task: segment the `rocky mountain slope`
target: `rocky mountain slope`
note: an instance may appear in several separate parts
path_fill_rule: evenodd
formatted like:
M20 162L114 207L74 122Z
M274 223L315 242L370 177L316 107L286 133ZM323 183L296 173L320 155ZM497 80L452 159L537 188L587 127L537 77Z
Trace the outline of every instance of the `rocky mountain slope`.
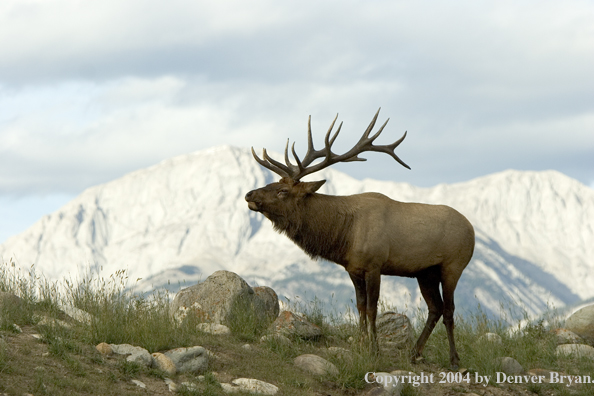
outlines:
M332 263L311 260L284 236L277 234L262 215L249 211L243 197L248 191L274 181L277 177L257 164L247 149L222 146L170 159L151 167L134 172L112 182L90 188L57 211L44 217L26 231L9 239L0 246L0 254L5 262L12 258L22 267L33 265L49 279L78 278L91 271L107 275L126 268L131 280L143 278L136 286L144 290L167 285L171 289L203 279L218 269L234 271L254 285L267 285L288 298L331 300L340 311L354 298L354 291L345 270ZM522 307L532 314L538 314L551 305L561 307L594 297L594 190L556 171L536 172L506 171L462 183L423 188L401 183L354 179L328 168L311 178L328 180L320 192L330 194L348 194L377 190L397 200L448 204L463 213L475 225L477 244L474 257L459 284L456 295L458 312L476 309L478 302L490 314L499 314L501 304L515 308ZM403 311L419 306L420 296L415 279L383 277L381 298Z

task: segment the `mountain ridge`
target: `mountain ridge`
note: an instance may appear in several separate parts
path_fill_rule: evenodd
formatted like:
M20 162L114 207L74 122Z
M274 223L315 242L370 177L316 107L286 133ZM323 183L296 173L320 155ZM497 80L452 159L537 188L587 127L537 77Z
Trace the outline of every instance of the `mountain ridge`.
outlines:
M237 272L253 283L272 286L279 294L290 297L307 294L311 297L333 290L338 301L347 302L355 298L350 281L341 267L331 263L311 260L284 236L274 232L268 220L259 214L249 211L243 197L246 192L276 180L277 176L262 168L254 161L249 150L230 146L220 146L164 160L150 167L132 172L113 181L89 188L54 213L45 216L23 233L10 238L0 246L0 255L5 260L13 256L23 268L35 263L37 269L51 280L93 271L109 274L122 269L128 269L130 279L143 278L138 287L146 289L185 279L189 282L199 281L220 268ZM507 298L527 305L529 313L538 314L549 304L566 306L594 296L590 286L594 280L594 232L591 221L594 217L594 190L556 171L505 171L464 182L423 188L404 183L368 179L358 180L331 168L310 177L329 180L319 192L343 195L369 191L381 192L396 200L446 204L462 212L473 224L477 232L477 250L457 289L457 305L470 308L479 302L494 314L500 302ZM382 284L382 299L412 308L419 305L420 294L414 280L384 276Z

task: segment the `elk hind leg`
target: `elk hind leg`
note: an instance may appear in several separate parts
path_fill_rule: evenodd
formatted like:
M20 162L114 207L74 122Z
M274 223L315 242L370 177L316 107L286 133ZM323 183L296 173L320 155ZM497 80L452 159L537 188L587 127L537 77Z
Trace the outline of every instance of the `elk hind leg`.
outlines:
M455 308L454 299L454 293L459 277L453 277L444 279L442 286L443 292L444 309L443 316L443 320L446 330L448 338L450 351L450 364L453 369L457 369L459 362L459 356L456 349L454 335L454 312Z
M444 311L444 306L439 288L440 280L440 268L436 266L428 269L419 274L417 277L421 293L428 307L428 317L424 328L420 336L412 353L412 362L415 363L417 358L421 357L422 352L429 337Z

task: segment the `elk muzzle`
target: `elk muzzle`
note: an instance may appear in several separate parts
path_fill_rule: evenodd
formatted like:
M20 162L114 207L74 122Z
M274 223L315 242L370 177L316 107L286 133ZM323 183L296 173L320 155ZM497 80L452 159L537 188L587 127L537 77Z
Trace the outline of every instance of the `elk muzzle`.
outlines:
M253 191L249 191L245 196L245 199L248 203L248 208L251 210L255 211L259 211L260 207L260 203L255 200L254 194L255 190L251 190Z

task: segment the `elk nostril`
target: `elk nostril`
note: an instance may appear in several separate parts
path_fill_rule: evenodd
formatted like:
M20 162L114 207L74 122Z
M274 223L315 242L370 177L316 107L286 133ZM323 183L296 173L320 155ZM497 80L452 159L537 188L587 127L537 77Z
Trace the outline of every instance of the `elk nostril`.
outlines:
M245 199L247 200L252 196L253 192L254 191L250 191L245 195Z

